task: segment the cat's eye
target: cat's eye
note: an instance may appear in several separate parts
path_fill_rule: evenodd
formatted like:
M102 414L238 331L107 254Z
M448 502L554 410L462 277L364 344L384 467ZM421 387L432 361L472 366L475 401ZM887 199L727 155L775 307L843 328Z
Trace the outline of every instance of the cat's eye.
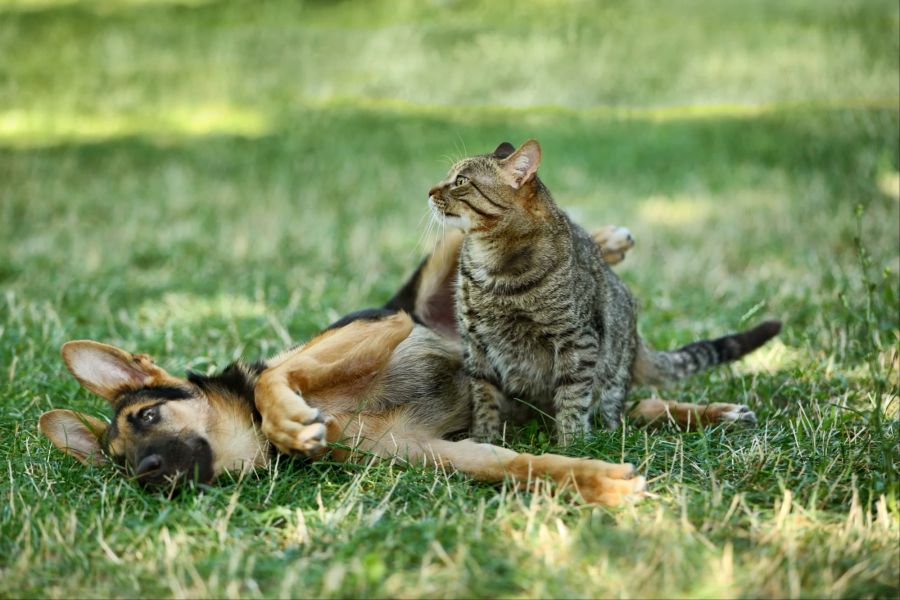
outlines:
M456 177L454 184L455 187L458 187L464 185L469 182L469 179L464 176L460 176L462 175Z
M143 425L154 425L159 419L160 415L158 406L153 406L151 407L145 408L138 412L138 420Z

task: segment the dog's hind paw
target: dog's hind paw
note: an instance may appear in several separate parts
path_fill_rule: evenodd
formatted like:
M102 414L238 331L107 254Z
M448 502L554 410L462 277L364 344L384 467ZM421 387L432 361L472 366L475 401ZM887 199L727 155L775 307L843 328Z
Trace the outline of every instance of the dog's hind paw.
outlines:
M634 246L635 242L633 235L627 228L610 225L593 231L591 235L595 242L599 247L603 257L607 264L612 265L619 263L623 260L627 252Z
M757 424L757 418L754 412L744 405L719 403L710 405L710 409L716 408L718 414L717 423L729 423L743 426L752 427Z

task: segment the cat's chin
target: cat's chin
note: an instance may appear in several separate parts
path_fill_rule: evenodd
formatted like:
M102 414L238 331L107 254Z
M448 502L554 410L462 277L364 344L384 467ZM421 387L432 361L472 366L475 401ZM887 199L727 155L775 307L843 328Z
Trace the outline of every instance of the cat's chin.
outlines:
M445 215L441 217L442 222L448 226L459 229L465 233L468 233L472 226L471 221L468 216L465 215L461 217Z
M434 205L433 200L429 199L429 203L431 207L433 215L436 221L441 224L459 229L466 233L471 229L472 225L470 217L466 215L459 216L455 215L449 215L444 213Z

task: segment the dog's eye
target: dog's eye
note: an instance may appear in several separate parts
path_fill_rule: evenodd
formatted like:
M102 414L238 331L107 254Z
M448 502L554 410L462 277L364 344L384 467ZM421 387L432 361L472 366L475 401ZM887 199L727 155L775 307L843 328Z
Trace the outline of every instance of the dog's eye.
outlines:
M157 405L140 410L138 414L138 420L143 425L154 425L159 419L159 409Z
M458 187L464 185L469 182L469 179L464 176L459 175L461 176L457 176L454 183L454 187Z

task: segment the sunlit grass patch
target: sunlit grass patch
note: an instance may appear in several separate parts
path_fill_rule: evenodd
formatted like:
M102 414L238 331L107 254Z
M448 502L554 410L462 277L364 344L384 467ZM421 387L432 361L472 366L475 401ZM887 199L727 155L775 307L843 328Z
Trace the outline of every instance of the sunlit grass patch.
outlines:
M166 292L160 300L146 301L136 309L139 324L146 327L161 328L169 325L177 327L195 326L205 321L222 319L227 320L260 317L267 315L267 308L263 303L239 296L221 295L210 297L197 296L192 294L173 292Z
M702 223L711 212L712 208L708 200L685 197L672 198L652 197L640 202L638 215L652 226L663 227L679 227L687 224Z
M896 200L900 200L900 173L896 172L885 172L878 178L878 187L886 196L894 198Z
M266 134L271 130L270 119L256 111L221 105L207 105L191 107L172 107L165 110L138 114L99 114L19 109L0 113L0 144L17 148L34 148L70 143L93 143L120 138L137 136L165 142L200 136L217 135L256 137Z

